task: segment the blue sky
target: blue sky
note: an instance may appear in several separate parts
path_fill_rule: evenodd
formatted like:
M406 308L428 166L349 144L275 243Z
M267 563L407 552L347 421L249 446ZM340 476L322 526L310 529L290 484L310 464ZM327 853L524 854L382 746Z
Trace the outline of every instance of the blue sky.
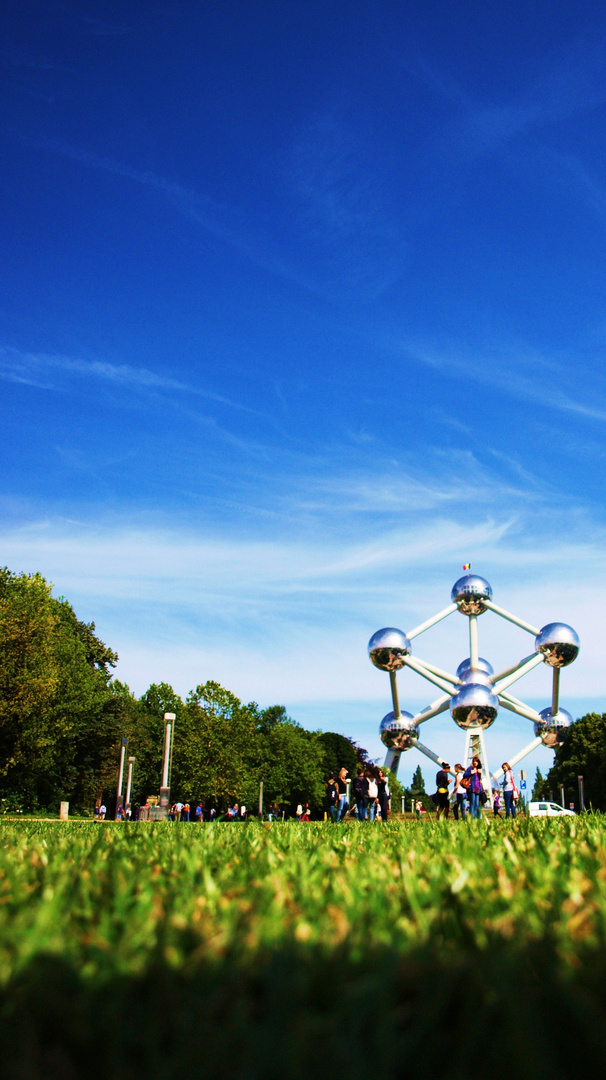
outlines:
M132 3L7 0L3 6L2 231L5 270L0 297L0 376L3 400L0 559L14 570L40 570L120 654L118 675L140 694L151 681L167 680L181 692L214 677L246 700L283 703L306 726L342 731L380 755L377 725L390 706L387 680L365 658L369 635L384 624L409 629L445 605L464 561L491 581L496 602L539 626L556 619L572 623L582 639L581 655L562 677L562 704L575 714L604 707L603 640L606 593L604 470L606 303L606 13L600 4L317 2ZM457 614L419 640L415 653L451 668L467 655L465 619ZM487 613L480 623L480 649L498 668L532 651L525 635ZM530 740L532 725L505 714L490 731L489 752L501 760ZM463 738L448 716L422 729L424 742L453 759ZM402 706L413 711L438 695L409 672L401 680ZM549 673L542 669L515 690L540 708L549 702ZM539 750L527 764L547 769L552 754ZM418 762L412 753L403 760L404 779Z

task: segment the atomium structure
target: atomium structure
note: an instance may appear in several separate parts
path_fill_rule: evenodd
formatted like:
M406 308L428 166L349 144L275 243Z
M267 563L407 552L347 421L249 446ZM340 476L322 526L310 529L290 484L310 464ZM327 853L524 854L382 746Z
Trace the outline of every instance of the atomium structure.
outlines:
M467 764L476 755L481 759L485 791L490 791L502 775L502 769L489 773L483 733L494 723L500 707L528 719L534 726L534 740L507 759L512 767L541 745L554 749L566 738L573 717L559 703L561 669L576 660L580 645L578 636L569 625L559 622L547 623L540 630L493 603L491 585L483 577L470 573L458 579L452 589L450 605L407 633L390 626L374 633L367 647L373 666L389 673L393 709L382 719L379 730L382 741L387 748L385 766L396 774L402 752L415 748L442 767L444 759L420 742L419 729L422 724L449 709L454 722L467 734L463 761ZM455 676L413 655L411 641L457 611L469 619L469 657L460 663ZM534 637L534 650L515 665L496 673L488 661L478 655L478 618L488 611L512 623ZM400 708L396 673L405 667L410 668L442 691L442 695L414 716ZM510 693L508 688L540 664L546 664L552 671L551 704L538 712Z

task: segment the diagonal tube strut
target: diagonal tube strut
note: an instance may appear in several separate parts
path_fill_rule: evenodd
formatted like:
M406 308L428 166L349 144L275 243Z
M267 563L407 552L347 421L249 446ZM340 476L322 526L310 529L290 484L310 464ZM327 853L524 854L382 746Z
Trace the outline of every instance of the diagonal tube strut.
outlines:
M446 694L437 699L437 700L418 713L413 718L413 723L417 726L424 722L445 711L449 706L451 698L451 694Z
M490 599L484 599L484 606L498 615L520 627L536 637L540 633L539 629L494 604Z
M529 754L537 748L542 745L542 739L538 736L529 744L514 756L509 758L508 762L511 768ZM500 768L492 774L493 778L498 781L503 775L503 770Z
M539 664L544 662L544 658L541 653L537 653L532 657L522 662L516 670L504 678L494 682L494 692L499 694L516 681L521 678Z
M458 609L457 604L453 603L440 612L406 634L407 638L411 640L451 614Z
M420 663L414 658L409 655L404 657L404 664L409 667L423 677L441 689L452 694L453 690L452 684L441 678L425 668L422 662Z

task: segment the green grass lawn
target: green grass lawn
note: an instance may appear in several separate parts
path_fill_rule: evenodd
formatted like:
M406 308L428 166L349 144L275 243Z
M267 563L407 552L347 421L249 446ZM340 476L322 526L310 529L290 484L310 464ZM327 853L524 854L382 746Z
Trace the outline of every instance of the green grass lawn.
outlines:
M606 818L589 816L575 819L458 824L415 821L390 825L233 825L6 822L0 823L0 1025L5 1075L16 1078L129 1080L135 1077L296 1079L337 1071L379 1079L419 1074L464 1077L489 1065L496 1075L522 1069L537 1080L575 1077L583 1066L601 1070L606 1051Z

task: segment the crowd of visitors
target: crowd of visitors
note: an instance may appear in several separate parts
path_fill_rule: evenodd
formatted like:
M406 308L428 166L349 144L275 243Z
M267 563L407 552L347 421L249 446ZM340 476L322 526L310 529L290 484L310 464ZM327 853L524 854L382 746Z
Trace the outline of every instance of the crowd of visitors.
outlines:
M482 765L479 757L474 756L466 769L458 762L454 767L454 780L451 781L449 762L443 762L436 776L437 792L432 797L436 805L436 817L439 821L441 814L447 819L452 804L455 820L465 820L467 813L473 818L481 817L483 808L492 793L492 809L495 817L501 817L501 794L498 789L491 793L485 790L482 778ZM505 818L516 818L516 802L519 796L513 772L508 762L502 764L503 776L501 783L505 808ZM448 789L452 781L453 791L452 797Z
M329 820L338 822L347 817L354 817L360 821L388 820L390 795L387 778L382 769L378 770L376 777L372 769L359 766L353 784L348 778L348 770L342 766L336 780L331 774L325 786L326 794L326 815ZM354 800L350 806L350 793Z
M482 810L491 795L493 815L500 818L503 804L506 818L516 818L516 802L519 796L513 772L508 762L503 763L502 792L496 789L490 793L484 789L480 757L473 757L467 769L459 762L452 771L449 762L443 762L436 776L436 793L431 797L436 807L436 819L449 817L451 806L456 820L481 817ZM384 770L360 765L353 781L345 767L341 768L336 778L331 774L325 785L325 819L336 823L353 818L359 821L376 821L387 822L390 814L390 795L388 778ZM233 822L245 822L249 816L246 806L236 802L221 813L212 805L205 806L201 800L191 804L178 800L168 808L168 819L174 821L203 823L218 820ZM292 807L281 806L275 800L268 808L267 816L269 821L283 821L292 816ZM116 820L139 821L140 807L119 807L116 812ZM298 822L305 823L313 819L309 802L300 801L293 814ZM412 805L416 816L419 820L427 812L420 797ZM107 811L105 804L101 802L95 807L95 817L101 821L105 818Z

